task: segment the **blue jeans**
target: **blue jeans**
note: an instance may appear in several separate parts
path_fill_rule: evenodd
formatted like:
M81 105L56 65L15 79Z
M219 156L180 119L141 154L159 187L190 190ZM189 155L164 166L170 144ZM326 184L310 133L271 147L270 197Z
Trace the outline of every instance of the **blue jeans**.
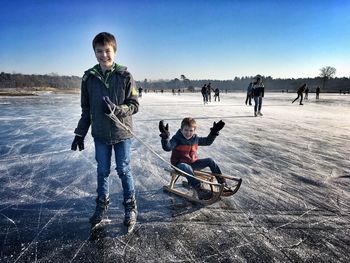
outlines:
M261 111L262 103L262 97L254 96L254 100L255 104L254 109L255 113L257 111Z
M206 158L204 159L199 159L193 163L192 164L180 163L176 165L176 167L189 174L194 175L193 169L194 170L200 170L209 167L212 173L222 174L221 173L221 171L219 167L212 158ZM200 182L197 180L188 176L186 176L186 177L188 181L191 186L196 187L200 185Z
M97 162L97 190L96 190L99 199L107 198L109 195L109 177L111 164L112 148L114 149L116 166L116 170L119 177L121 179L123 191L123 197L127 199L133 197L135 193L133 177L131 171L130 163L131 159L131 139L127 139L113 145L108 145L104 143L97 139L94 139L95 145L95 158Z
M208 102L208 95L206 94L202 94L203 98L203 101L204 103Z

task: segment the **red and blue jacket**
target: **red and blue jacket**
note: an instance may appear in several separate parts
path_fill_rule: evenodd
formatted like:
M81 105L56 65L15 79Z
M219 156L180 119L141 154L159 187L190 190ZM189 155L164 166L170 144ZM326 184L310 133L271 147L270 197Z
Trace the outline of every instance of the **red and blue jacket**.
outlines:
M214 141L217 136L211 133L206 137L200 137L195 134L189 139L186 139L183 135L180 128L175 135L170 139L162 139L161 141L163 150L168 151L172 151L171 158L171 164L176 165L182 163L191 164L198 160L197 152L198 146L206 146L211 145Z

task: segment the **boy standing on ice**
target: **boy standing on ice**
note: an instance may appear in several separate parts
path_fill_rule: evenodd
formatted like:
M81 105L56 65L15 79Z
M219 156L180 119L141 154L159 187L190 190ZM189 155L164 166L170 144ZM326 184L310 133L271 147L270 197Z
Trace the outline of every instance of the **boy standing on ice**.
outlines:
M77 127L74 132L76 135L72 144L71 149L75 151L78 147L80 151L84 149L84 139L91 124L91 130L95 146L95 158L97 162L97 188L96 209L89 221L93 226L100 223L108 209L109 201L109 179L112 151L113 149L115 154L116 170L122 183L125 211L125 215L124 224L129 227L135 225L137 214L134 183L130 165L131 153L131 134L110 119L107 115L113 113L128 127L132 129L132 115L138 112L138 103L136 85L131 74L122 66L115 63L114 60L116 52L117 44L113 35L106 32L102 32L95 36L92 43L94 51L98 64L86 71L83 77L81 87L81 103L82 113Z
M253 83L252 90L252 94L254 101L255 105L254 106L254 115L255 117L259 116L263 116L262 112L261 111L262 106L262 102L264 95L264 85L262 79L263 78L259 75L258 75Z
M168 151L172 151L171 158L171 164L176 166L181 170L189 174L194 175L193 170L200 170L209 167L212 173L221 174L221 170L212 158L199 159L197 155L197 150L198 146L207 146L211 145L219 134L219 131L224 127L225 123L221 120L217 123L215 121L208 136L206 137L199 137L195 132L197 125L195 119L188 117L182 120L181 127L173 137L169 140L170 135L168 123L165 126L163 121L159 121L159 127L162 146L163 150ZM201 190L201 185L199 181L191 177L187 177L189 184L196 190L199 199L209 199L212 197L212 193ZM224 191L228 192L232 191L226 183L225 179L221 177L216 177L218 183L225 184Z

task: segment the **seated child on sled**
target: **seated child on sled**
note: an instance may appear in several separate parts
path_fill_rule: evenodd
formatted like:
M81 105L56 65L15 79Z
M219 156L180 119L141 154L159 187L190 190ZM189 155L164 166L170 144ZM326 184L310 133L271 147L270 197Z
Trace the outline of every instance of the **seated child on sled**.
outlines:
M225 123L221 120L217 123L215 121L208 136L206 137L199 137L195 132L197 125L195 119L188 117L182 120L181 127L173 137L169 140L170 135L168 124L164 125L162 119L159 123L160 136L163 150L168 151L172 151L171 158L171 164L174 165L183 171L194 176L193 170L200 170L209 167L212 173L221 174L221 171L219 167L212 158L199 159L197 155L197 150L198 146L207 146L211 145L219 134L219 131L224 127ZM212 197L212 193L201 189L201 183L197 180L188 176L187 178L188 182L196 191L199 199L209 199ZM217 176L216 178L219 184L225 184L224 192L232 191L224 178Z

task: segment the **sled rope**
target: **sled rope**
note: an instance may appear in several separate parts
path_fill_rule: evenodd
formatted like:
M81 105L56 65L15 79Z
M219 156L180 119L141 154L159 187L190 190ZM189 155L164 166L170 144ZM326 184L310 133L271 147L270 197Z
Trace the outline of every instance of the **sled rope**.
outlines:
M108 115L111 119L119 124L120 124L121 127L132 135L149 150L160 159L164 162L171 166L173 165L165 159L152 149L151 146L150 146L139 138L131 131L129 127L128 127L118 119L115 115L115 114L112 113Z
M173 165L168 161L161 156L154 150L153 150L151 146L150 146L145 142L140 139L137 135L130 130L130 128L120 121L118 117L117 118L113 112L109 114L106 114L109 118L121 126L121 127L132 135L133 135L135 139L136 139L142 144L150 151L161 160L175 170L179 172L184 175L188 176L197 180L201 182L203 182L207 184L214 185L218 186L219 184L216 183L203 180L185 172L174 165Z

